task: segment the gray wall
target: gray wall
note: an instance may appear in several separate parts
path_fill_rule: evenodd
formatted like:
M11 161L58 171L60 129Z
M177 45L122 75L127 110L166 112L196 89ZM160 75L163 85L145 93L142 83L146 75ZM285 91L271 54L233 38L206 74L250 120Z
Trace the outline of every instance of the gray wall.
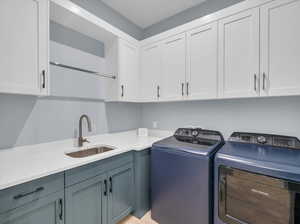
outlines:
M51 65L50 67L51 81L50 87L51 91L51 96L74 97L85 99L83 98L103 100L104 98L108 80L104 78L98 76L85 73L84 72L76 71ZM85 69L101 73L106 74L105 64L105 60L102 58L82 51L50 40L50 60L55 61L60 63Z
M81 50L86 52L100 57L104 57L104 44L101 42L97 40L91 38L87 36L73 30L51 21L50 24L50 40L63 44L67 46Z
M87 133L84 129L84 134L88 135L127 130L139 127L140 121L140 106L136 104L113 103L109 104L100 101L82 100L67 98L39 98L30 96L8 95L0 94L0 100L1 104L0 109L0 133L1 139L0 144L0 148L8 148L17 146L55 141L76 137L78 132L78 125L79 117L83 114L88 114L92 121L93 129L92 133Z
M143 127L152 128L152 121L158 121L158 129L175 129L179 127L183 127L192 125L210 129L215 129L220 131L224 134L226 138L234 131L247 131L262 132L297 136L300 138L300 96L293 97L268 98L260 99L240 99L190 102L170 103L144 104L142 107L142 121L141 123Z
M139 27L131 22L126 18L111 8L106 5L100 0L70 0L73 2L84 8L89 11L95 15L108 22L116 27L132 36L140 41L143 37L143 30Z
M144 39L162 32L175 27L191 21L206 15L217 11L232 5L240 2L244 0L207 0L207 1L199 5L192 8L186 10L182 12L164 20L147 28L143 31L144 35L143 37Z

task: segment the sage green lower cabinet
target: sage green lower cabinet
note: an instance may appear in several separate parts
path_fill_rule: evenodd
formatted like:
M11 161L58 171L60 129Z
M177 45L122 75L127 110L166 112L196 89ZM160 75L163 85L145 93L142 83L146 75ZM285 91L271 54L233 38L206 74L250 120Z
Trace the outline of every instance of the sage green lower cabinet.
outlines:
M135 151L134 154L134 175L135 181L134 185L135 189L134 197L135 199L135 203L134 216L141 218L150 210L150 191L151 193L150 186L150 164L151 148L140 151Z
M107 208L107 184L106 175L101 175L93 178L66 188L65 194L66 198L66 224L102 224L106 223L106 218L105 216Z
M134 183L134 161L132 152L128 152L123 154L77 168L19 185L0 191L0 224L99 224L116 224L122 219L134 211L135 200L134 197L135 188Z
M133 196L134 190L133 153L127 153L125 154L114 157L82 167L76 168L74 170L66 171L66 186L65 190L66 206L66 224L115 224L128 215L134 210L134 200Z
M133 210L134 200L133 201L134 182L133 169L133 165L131 162L130 164L117 168L108 172L109 186L108 209L108 224L115 224L123 218L130 214Z
M57 193L54 193L46 197L40 198L24 205L11 210L0 214L0 224L64 224L64 192L62 191Z

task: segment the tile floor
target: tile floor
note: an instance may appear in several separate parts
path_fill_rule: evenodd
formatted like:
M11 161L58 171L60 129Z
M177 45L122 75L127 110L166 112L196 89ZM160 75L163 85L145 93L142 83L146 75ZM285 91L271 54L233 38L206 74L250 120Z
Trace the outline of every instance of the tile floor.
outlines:
M139 219L133 216L129 216L124 219L120 222L117 224L159 224L151 219L151 213L149 212L141 219Z

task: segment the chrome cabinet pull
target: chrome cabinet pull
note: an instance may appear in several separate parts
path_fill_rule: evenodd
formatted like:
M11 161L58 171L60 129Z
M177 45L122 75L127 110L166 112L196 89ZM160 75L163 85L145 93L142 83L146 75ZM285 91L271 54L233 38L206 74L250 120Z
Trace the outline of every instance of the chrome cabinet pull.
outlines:
M263 73L263 90L266 90L266 75L267 74Z
M157 89L157 98L160 98L160 86L158 84Z
M46 72L44 69L42 72L42 89L45 89L46 85Z
M84 69L82 68L72 66L63 64L62 63L50 61L50 65L56 66L58 67L65 68L77 71L83 72L85 73L94 75L106 78L115 79L117 78L117 75L103 74L102 74L98 72L93 71Z
M182 83L182 96L184 96L184 83Z
M22 194L19 194L13 197L15 200L21 199L21 198L32 195L33 194L35 194L44 190L44 187L38 187L37 189L31 192L26 193Z
M124 85L121 85L121 97L124 97Z
M187 82L186 85L186 93L188 97L189 94L189 82Z

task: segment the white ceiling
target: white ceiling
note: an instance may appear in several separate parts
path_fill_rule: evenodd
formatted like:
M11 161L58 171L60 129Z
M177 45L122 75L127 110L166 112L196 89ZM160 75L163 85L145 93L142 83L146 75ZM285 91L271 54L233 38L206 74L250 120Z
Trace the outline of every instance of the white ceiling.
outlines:
M142 28L145 28L161 21L176 14L206 1L207 0L101 0L106 4L137 25Z

